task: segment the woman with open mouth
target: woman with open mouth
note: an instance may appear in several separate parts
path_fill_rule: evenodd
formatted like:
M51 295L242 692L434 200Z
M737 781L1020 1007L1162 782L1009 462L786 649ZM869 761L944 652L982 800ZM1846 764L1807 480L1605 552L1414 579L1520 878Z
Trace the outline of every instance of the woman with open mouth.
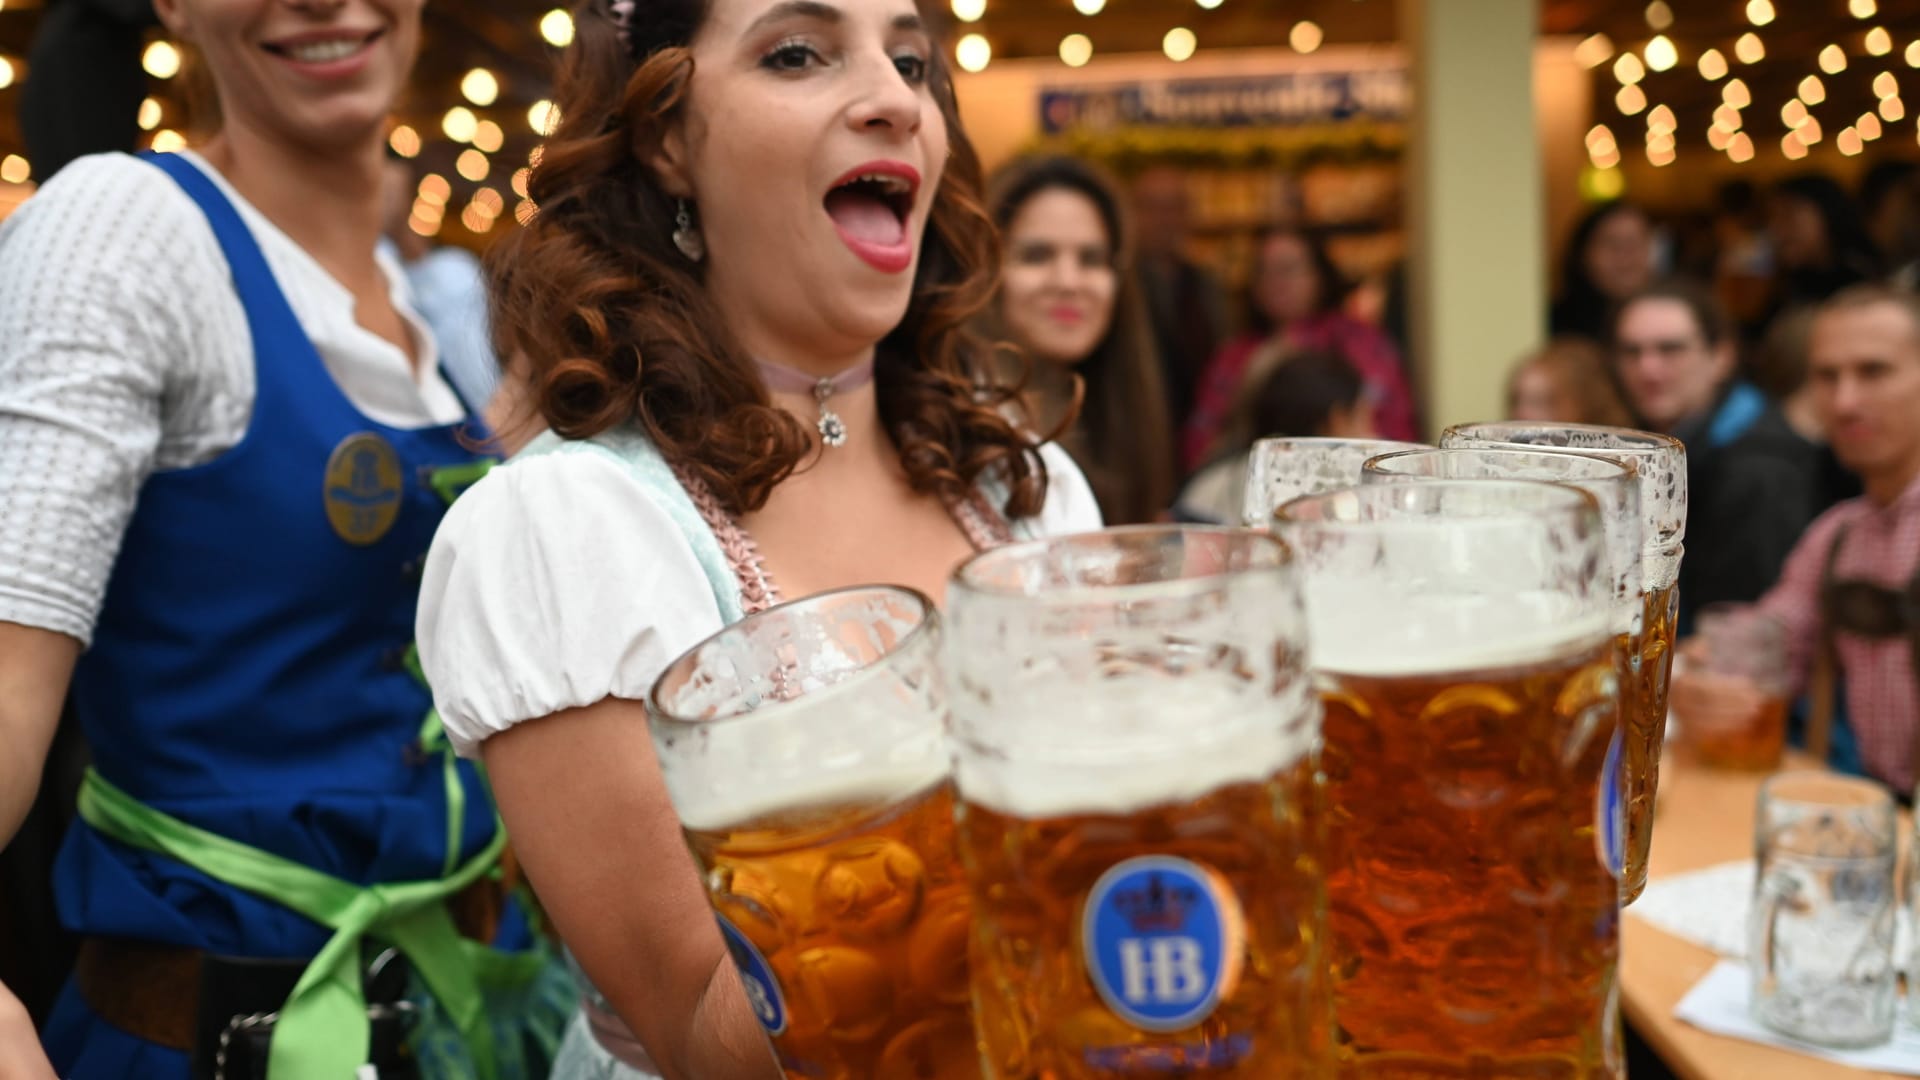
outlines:
M155 0L170 36L193 47L217 94L220 128L189 153L81 158L60 171L0 231L0 734L0 843L14 834L30 802L66 699L94 753L53 879L62 922L81 937L77 969L43 1031L48 1070L16 1001L0 991L0 1075L12 1078L352 1077L361 1071L492 1078L543 1076L575 1001L565 967L519 916L497 876L504 837L478 769L456 759L430 714L432 699L411 656L419 570L440 517L489 462L469 436L485 432L439 371L432 337L407 303L399 267L377 255L386 123L414 65L423 0Z
M528 418L550 429L466 494L441 528L426 568L419 623L422 657L453 744L486 764L518 854L548 913L594 986L556 1076L653 1075L708 1080L779 1075L686 850L652 750L643 698L669 661L734 620L779 601L862 583L904 584L939 599L950 571L978 548L1014 537L1098 528L1098 507L1071 459L1005 419L1012 389L981 387L984 356L964 328L992 295L998 261L974 152L960 129L943 54L911 0L621 0L581 18L556 91L563 121L530 178L539 214L494 257L494 318L502 354L518 356Z

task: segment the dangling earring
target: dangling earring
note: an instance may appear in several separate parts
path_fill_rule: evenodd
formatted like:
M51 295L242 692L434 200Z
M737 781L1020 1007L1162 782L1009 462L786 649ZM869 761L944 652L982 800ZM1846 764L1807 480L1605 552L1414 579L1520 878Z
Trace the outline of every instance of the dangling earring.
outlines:
M673 242L680 252L689 260L696 263L703 261L706 253L704 236L694 224L691 211L686 200L682 199L678 201L675 223L676 227L672 235Z

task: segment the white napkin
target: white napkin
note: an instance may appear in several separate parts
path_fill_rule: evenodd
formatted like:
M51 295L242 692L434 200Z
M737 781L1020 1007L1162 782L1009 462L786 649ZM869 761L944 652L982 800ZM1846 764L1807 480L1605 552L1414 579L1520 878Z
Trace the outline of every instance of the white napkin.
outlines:
M1747 924L1754 884L1754 862L1748 859L1652 880L1627 913L1667 933L1731 959L1744 959L1747 947ZM1912 959L1913 941L1911 911L1904 905L1897 915L1894 959L1897 968L1907 970Z
M1745 965L1723 960L1695 985L1675 1009L1675 1018L1712 1034L1772 1046L1858 1068L1920 1077L1920 1032L1913 1029L1903 1017L1896 1021L1893 1041L1882 1046L1861 1050L1834 1050L1805 1044L1768 1030L1749 1016L1749 977Z

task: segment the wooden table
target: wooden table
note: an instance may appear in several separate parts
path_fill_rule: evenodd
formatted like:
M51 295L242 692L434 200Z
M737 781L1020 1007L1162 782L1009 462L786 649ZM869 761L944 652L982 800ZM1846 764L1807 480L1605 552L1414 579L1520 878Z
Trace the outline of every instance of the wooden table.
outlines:
M1625 1015L1644 1039L1683 1080L1862 1080L1866 1078L1893 1078L1895 1074L1857 1070L1815 1058L1706 1033L1672 1017L1676 1004L1719 960L1711 951L1670 935L1630 915L1622 919L1621 999ZM1652 878L1689 871L1751 856L1756 793L1763 776L1712 771L1689 762L1683 753L1672 753L1663 765L1650 868ZM1807 767L1810 759L1789 760L1788 767Z

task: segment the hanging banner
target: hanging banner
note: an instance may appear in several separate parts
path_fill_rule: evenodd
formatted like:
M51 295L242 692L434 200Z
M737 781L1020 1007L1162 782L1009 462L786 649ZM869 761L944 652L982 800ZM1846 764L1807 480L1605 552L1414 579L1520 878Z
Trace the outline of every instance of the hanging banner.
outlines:
M1105 85L1042 88L1040 95L1041 127L1048 134L1127 127L1276 127L1362 120L1397 122L1406 119L1410 95L1408 75L1403 67L1359 71L1319 71L1248 77L1155 80Z

